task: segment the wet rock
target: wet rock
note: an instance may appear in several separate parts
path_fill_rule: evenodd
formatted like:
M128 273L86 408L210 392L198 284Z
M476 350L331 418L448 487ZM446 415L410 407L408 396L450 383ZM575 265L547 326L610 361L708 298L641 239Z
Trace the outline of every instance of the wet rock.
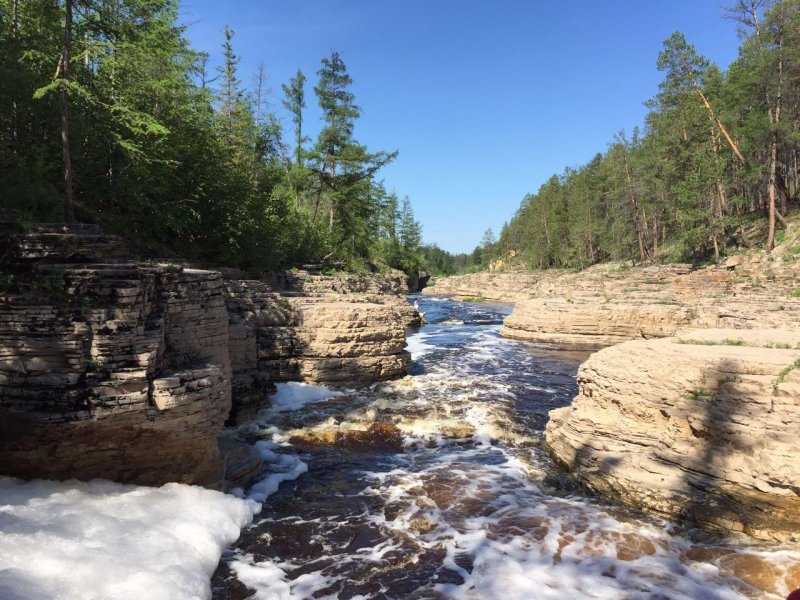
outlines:
M292 444L301 447L333 447L356 451L402 451L403 439L399 428L392 423L372 423L365 430L347 426L330 428L303 429L288 433Z

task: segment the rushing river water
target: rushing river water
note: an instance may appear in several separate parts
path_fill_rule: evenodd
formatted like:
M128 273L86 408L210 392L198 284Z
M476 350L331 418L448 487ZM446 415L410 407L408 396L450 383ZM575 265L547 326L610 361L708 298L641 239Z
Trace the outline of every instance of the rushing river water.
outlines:
M800 587L800 554L785 549L716 545L642 513L605 505L569 487L540 445L548 410L569 403L576 391L575 372L586 354L557 351L499 338L499 329L508 307L420 297L428 323L408 339L414 362L410 377L309 404L298 410L272 410L251 434L264 439L288 471L306 462L309 472L285 484L267 501L261 514L225 558L213 581L215 599L330 598L344 599L464 598L482 600L607 598L713 600L785 597L795 579ZM327 443L288 442L304 429ZM379 423L360 437L343 434L350 425L365 431L368 423Z

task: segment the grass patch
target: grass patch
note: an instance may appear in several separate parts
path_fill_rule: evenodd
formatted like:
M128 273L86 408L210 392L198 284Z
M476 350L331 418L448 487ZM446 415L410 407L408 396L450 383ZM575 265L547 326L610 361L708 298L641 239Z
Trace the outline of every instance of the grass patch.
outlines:
M691 400L697 401L700 400L708 400L712 399L713 395L710 391L703 387L699 387L691 390L687 393L687 397Z
M777 393L778 387L785 379L788 374L794 370L800 368L800 358L796 358L794 362L789 365L781 370L778 374L773 384L773 394Z
M102 357L96 356L92 356L87 358L85 362L85 367L88 372L97 372L101 370L104 364Z
M800 298L800 289L796 289L789 293L791 297Z
M466 302L477 303L482 303L487 301L487 298L486 298L482 296L464 296L466 297L462 297L462 301Z
M745 346L749 345L746 341L740 338L725 338L721 340L703 340L691 339L677 338L675 343L681 344L715 346Z

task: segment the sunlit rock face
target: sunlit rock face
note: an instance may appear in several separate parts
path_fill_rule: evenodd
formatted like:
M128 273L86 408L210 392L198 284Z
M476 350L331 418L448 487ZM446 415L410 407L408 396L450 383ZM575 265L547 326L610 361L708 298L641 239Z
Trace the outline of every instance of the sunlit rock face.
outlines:
M714 307L679 306L666 304L629 304L625 303L603 304L583 302L577 303L558 300L528 300L517 305L513 313L505 319L501 333L503 337L576 348L595 348L608 346L634 339L670 336L689 328L702 326L715 327L718 322L718 310Z
M537 296L540 281L550 278L549 273L543 272L485 272L440 278L433 281L423 290L423 294L452 296L464 298L482 298L493 301L514 303Z
M793 255L771 256L769 262L760 255L737 257L725 266L696 269L689 264L671 264L633 268L624 264L601 264L578 272L558 270L523 272L488 272L439 279L424 292L515 303L514 312L505 319L501 335L508 338L575 348L599 348L634 339L671 336L692 328L732 328L743 329L800 327L800 299L795 295L800 267Z
M125 262L120 256L121 241L87 226L72 228L38 226L31 232L6 234L3 245L14 279L0 298L0 473L26 478L82 479L101 478L152 485L173 481L221 487L223 467L216 438L230 410L230 364L228 348L228 320L219 272Z
M741 533L761 539L797 540L800 535L800 444L797 425L800 415L800 330L697 330L672 338L626 342L594 353L578 372L579 393L570 406L551 411L546 433L546 445L553 456L571 471L575 478L602 496L637 507L686 518L711 529Z
M238 422L252 418L257 410L266 406L266 393L274 382L298 380L315 383L334 383L354 385L393 378L405 374L411 363L410 355L405 349L405 328L419 323L419 315L401 295L405 290L402 277L344 275L337 277L286 273L267 281L233 280L226 281L227 305L230 316L230 342L233 371L233 419Z

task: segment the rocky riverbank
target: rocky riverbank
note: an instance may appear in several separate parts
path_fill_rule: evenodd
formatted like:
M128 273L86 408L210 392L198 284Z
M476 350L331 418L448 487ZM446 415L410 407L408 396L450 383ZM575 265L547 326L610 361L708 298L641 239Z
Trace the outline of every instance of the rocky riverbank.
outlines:
M566 347L600 348L627 340L669 336L693 328L777 328L800 325L800 300L798 296L800 264L796 254L779 252L771 257L759 255L733 257L723 266L696 269L687 264L635 267L617 264L599 265L579 272L553 271L522 273L481 273L438 280L423 293L450 295L459 298L477 298L514 303L514 311L505 321L501 334L505 337Z
M382 276L317 276L304 272L279 273L265 280L244 280L238 272L196 269L171 263L139 263L127 259L123 241L92 226L39 225L24 230L10 225L2 232L3 282L0 310L0 473L25 478L104 478L122 482L157 485L171 480L221 488L227 464L229 478L239 480L259 470L230 443L222 455L216 438L226 422L243 422L264 406L276 380L361 383L404 375L411 361L405 347L405 329L419 318L403 297L406 279L399 273Z
M800 330L697 330L678 338L626 342L593 354L578 370L579 393L570 406L552 410L545 437L551 454L581 482L602 496L671 516L685 518L723 532L741 532L760 539L800 541L800 442L797 430L800 414Z
M545 442L548 450L578 481L604 498L686 520L720 532L745 534L759 539L800 542L800 473L795 466L800 452L796 434L800 403L800 237L794 227L787 232L786 242L770 255L759 253L730 257L723 265L698 268L685 264L653 266L599 265L579 272L483 273L439 280L424 292L514 302L514 312L503 321L502 336L563 348L600 349L578 371L579 394L570 406L551 411Z

